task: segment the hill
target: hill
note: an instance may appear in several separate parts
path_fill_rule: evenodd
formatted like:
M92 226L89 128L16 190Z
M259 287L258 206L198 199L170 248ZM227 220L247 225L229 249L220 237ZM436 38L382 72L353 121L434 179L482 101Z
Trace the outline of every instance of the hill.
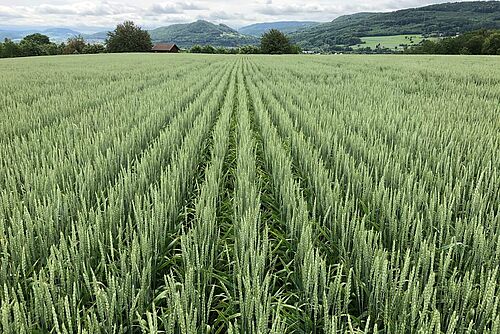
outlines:
M94 33L90 34L86 34L82 36L86 39L85 40L92 42L101 42L101 43L105 41L107 37L108 31L103 31Z
M272 29L276 29L281 31L285 33L291 33L307 28L319 25L319 22L307 21L282 21L280 22L273 22L259 23L246 26L239 29L238 30L240 33L257 37L259 37L266 32Z
M46 35L54 42L62 42L67 40L68 38L76 36L80 34L79 32L71 29L61 28L50 28L48 29L42 29L38 30L34 29L28 30L0 30L0 40L7 38L14 40L19 40L28 35L36 33L40 33Z
M360 37L373 36L384 36L414 34L448 36L479 29L500 29L500 1L475 1L473 2L448 3L395 11L386 13L359 13L352 15L341 16L333 21L290 34L291 40L304 47L328 49L336 45L352 45L360 43Z
M182 48L188 48L194 45L208 45L226 47L234 47L244 45L256 44L260 41L256 37L242 34L226 25L222 24L217 25L203 20L199 20L195 22L186 24L178 24L157 28L149 31L153 42L171 42L175 43Z

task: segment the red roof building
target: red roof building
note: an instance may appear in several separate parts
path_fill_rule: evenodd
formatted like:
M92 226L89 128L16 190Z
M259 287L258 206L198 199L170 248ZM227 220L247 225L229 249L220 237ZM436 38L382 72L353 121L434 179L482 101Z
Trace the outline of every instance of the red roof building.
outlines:
M152 49L152 52L176 53L180 52L179 51L179 49L176 44L170 43L158 43L160 44L155 44Z

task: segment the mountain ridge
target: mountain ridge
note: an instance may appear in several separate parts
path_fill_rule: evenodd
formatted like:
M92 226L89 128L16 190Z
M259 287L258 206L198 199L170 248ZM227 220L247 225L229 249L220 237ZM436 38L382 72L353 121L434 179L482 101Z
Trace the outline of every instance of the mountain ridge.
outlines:
M51 40L59 42L68 40L68 38L76 36L80 34L78 31L72 29L66 28L59 28L55 27L53 28L37 29L15 30L4 29L0 29L0 40L7 38L14 40L19 40L28 35L36 33L46 34Z
M157 28L149 31L153 42L171 42L175 43L182 48L188 48L194 45L211 45L217 47L235 47L245 45L250 45L258 43L258 39L252 36L244 35L240 33L236 30L224 24L216 24L203 20L198 20L194 22L185 24L176 24Z
M276 29L281 31L284 33L291 33L300 30L304 29L321 24L320 22L312 21L276 21L274 22L267 22L257 23L242 27L238 29L240 33L257 37L259 37L264 33L272 29Z
M445 36L452 36L457 34L479 29L500 29L500 1L470 1L438 4L389 12L358 13L340 16L332 21L301 31L290 34L292 41L304 47L327 50L337 45L353 45L360 43L360 37L401 35L406 34L415 34Z

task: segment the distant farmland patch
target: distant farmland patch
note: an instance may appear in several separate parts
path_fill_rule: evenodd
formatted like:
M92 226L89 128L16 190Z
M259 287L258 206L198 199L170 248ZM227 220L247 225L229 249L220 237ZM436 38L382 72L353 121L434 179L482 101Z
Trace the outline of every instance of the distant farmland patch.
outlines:
M425 39L422 35L415 34L413 35L404 35L382 36L374 36L362 37L361 39L363 43L357 45L353 47L355 49L371 47L372 49L383 48L394 50L402 50L406 46L410 47L418 44Z

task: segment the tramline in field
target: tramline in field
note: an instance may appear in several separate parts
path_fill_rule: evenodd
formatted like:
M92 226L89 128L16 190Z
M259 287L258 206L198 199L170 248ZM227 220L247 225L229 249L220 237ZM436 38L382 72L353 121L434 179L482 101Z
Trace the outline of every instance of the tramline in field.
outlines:
M0 333L500 333L500 59L493 57L353 56L307 57L225 56L129 54L1 60L0 67L0 217Z

